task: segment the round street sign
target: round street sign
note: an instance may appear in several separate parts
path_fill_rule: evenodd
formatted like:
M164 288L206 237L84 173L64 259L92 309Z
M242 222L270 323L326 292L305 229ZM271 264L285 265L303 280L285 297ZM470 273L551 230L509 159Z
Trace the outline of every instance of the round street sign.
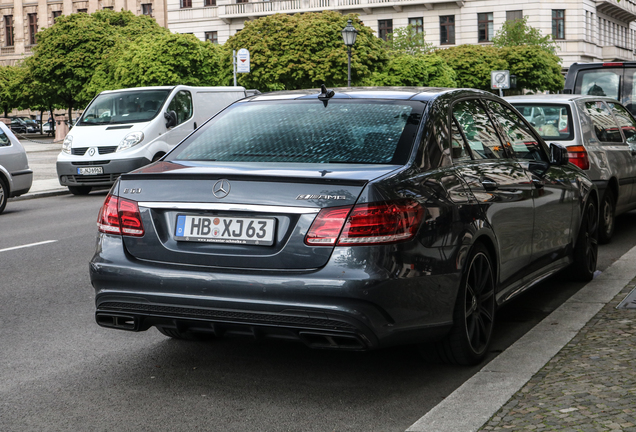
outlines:
M491 71L491 89L510 89L510 74L508 70L501 70L499 71Z

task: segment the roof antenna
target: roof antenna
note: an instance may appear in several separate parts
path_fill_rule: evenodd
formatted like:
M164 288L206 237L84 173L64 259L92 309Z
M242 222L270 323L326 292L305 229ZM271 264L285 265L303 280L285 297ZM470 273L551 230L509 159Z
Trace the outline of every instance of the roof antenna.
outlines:
M332 90L328 90L325 85L326 84L321 84L321 93L318 95L318 99L322 101L325 107L327 107L328 102L330 98L332 98L335 94L336 93Z

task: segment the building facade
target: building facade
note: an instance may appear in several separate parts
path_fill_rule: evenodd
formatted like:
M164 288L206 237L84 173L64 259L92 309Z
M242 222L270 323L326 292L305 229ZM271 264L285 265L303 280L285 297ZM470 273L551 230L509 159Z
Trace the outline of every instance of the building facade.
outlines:
M574 62L634 60L636 45L636 0L527 0L523 2L504 0L281 0L258 1L238 0L167 0L167 21L169 30L179 33L192 33L199 38L214 43L222 43L244 27L246 21L277 13L301 13L334 10L344 14L357 13L364 24L374 30L379 37L384 38L395 29L410 24L418 30L425 33L425 40L437 47L465 44L488 44L505 21L528 16L528 24L541 30L544 35L552 35L559 48L558 55L562 58L565 69Z
M166 0L26 0L0 0L0 65L12 65L29 55L36 42L35 36L38 30L51 26L59 15L68 15L72 13L91 13L103 9L128 10L137 15L145 14L153 17L162 27L167 27Z

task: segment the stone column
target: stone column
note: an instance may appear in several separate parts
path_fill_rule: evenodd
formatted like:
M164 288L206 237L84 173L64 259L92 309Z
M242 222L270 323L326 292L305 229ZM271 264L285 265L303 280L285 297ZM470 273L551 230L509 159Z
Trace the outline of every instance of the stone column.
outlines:
M23 7L23 0L15 0L14 3L13 13L14 29L14 38L15 54L23 54L25 51L25 17Z

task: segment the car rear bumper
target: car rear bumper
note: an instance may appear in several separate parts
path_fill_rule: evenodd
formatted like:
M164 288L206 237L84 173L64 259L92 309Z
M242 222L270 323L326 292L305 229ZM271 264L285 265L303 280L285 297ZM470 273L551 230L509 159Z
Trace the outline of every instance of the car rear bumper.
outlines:
M90 263L91 281L96 291L96 321L100 326L140 332L154 326L173 328L183 331L207 332L217 335L236 334L301 341L312 347L363 350L393 345L426 342L442 338L450 329L459 275L430 275L410 278L392 277L381 271L373 274L363 271L339 279L334 277L333 260L322 269L288 273L276 272L220 271L148 263L132 259L124 254L120 239L115 236L101 235L98 251Z
M111 186L121 175L148 164L152 161L144 157L138 157L140 158L122 159L83 161L79 157L77 161L57 161L56 166L59 181L62 186ZM89 166L99 166L103 168L103 174L93 175L82 175L78 174L78 168Z

